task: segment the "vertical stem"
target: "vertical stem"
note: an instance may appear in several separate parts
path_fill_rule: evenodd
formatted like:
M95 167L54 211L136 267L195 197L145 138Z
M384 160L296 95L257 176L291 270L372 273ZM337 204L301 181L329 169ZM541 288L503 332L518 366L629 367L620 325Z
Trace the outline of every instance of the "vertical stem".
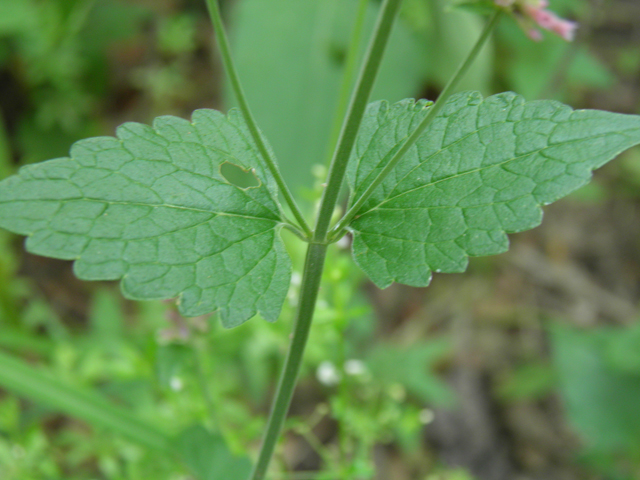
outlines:
M206 345L203 346L203 339L196 338L192 343L196 366L196 373L198 382L208 415L213 426L221 431L221 425L214 400L209 387L208 376L205 367L205 363Z
M302 284L299 296L300 300L293 336L282 373L259 456L250 480L263 480L282 429L295 386L317 299L327 246L326 238L332 214L336 204L351 151L393 24L399 10L401 0L384 0L374 32L354 92L349 109L330 168L328 182L321 201L316 228L308 248L304 267Z
M502 10L498 9L487 23L476 43L443 90L434 105L430 107L425 117L388 162L384 168L372 182L332 230L332 238L337 237L356 215L364 203L403 157L411 147L413 147L423 133L444 106L449 98L476 58L485 44L501 16Z
M314 235L314 241L325 242L331 219L341 188L347 165L366 106L395 20L401 4L401 0L385 0L381 9L372 39L369 45L365 58L349 107L347 116L343 125L338 144L330 166L327 184L322 198Z
M336 146L340 132L340 128L348 106L350 88L356 71L358 53L366 14L369 0L360 0L357 9L355 24L352 30L351 37L345 61L345 65L340 88L336 111L335 110L328 148L330 149L327 153L330 158Z
M228 39L222 22L218 0L206 0L213 25L217 43L227 75L237 100L240 109L246 122L253 140L265 164L274 178L282 195L305 234L311 237L311 231L282 176L279 171L276 161L272 157L259 130L251 112L238 76L230 51Z
M299 372L302 358L308 337L319 289L323 269L327 246L326 244L310 243L308 247L304 267L300 298L294 331L270 415L258 460L251 475L250 480L262 480L265 475L278 440L287 414Z

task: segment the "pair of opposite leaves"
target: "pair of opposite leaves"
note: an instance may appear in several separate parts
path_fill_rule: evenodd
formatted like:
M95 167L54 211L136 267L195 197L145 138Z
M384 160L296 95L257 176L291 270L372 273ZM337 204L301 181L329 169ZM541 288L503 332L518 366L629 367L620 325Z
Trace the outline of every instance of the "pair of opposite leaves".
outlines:
M232 111L226 116L214 110L197 110L190 121L168 116L155 119L153 127L127 122L117 129L117 138L101 137L78 141L68 157L21 168L20 173L0 182L0 227L27 236L26 249L36 254L75 261L75 273L84 280L120 280L125 296L135 299L161 299L178 297L181 314L189 317L217 310L225 327L237 326L258 313L271 322L278 317L289 286L292 264L279 236L282 218L275 181L263 165L240 112ZM417 142L363 206L348 228L353 235L353 258L377 285L384 288L394 281L414 286L427 286L433 272L464 272L469 256L498 254L508 249L507 234L537 227L543 214L540 206L556 201L590 180L591 172L630 147L640 144L640 116L572 109L554 101L527 102L511 92L484 98L478 93L469 92L453 96ZM358 198L383 167L390 151L394 150L427 114L428 103L405 100L392 105L379 101L368 106L349 163L347 176L352 198ZM261 184L245 190L226 181L219 169L227 162L254 171Z

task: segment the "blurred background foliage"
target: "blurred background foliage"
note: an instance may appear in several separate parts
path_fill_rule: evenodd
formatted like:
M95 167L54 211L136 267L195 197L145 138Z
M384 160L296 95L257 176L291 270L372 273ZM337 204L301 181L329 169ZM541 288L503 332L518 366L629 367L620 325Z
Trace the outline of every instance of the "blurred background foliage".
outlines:
M473 259L466 275L436 276L428 290L394 285L383 292L368 284L349 258L347 241L330 253L303 373L271 479L575 480L638 480L640 473L640 152L637 148L599 172L592 184L548 209L543 227L513 237L511 252L497 257ZM273 325L258 319L226 332L214 318L183 319L171 304L123 301L114 284L77 282L68 263L31 256L23 251L20 239L0 231L0 476L3 480L144 479L218 479L247 467L240 455L257 448L291 327L304 246L286 236L297 271L282 318ZM148 122L156 115L171 114L188 117L195 108L229 109L234 102L212 45L210 24L202 0L0 0L0 178L13 173L20 165L66 155L72 142L91 135L109 135L124 121ZM380 2L375 0L228 0L223 3L238 65L252 108L279 157L284 174L311 213L319 193L346 99ZM576 43L568 44L548 33L540 44L530 41L512 22L504 21L462 86L488 94L511 89L530 99L552 98L580 107L640 114L640 5L634 0L552 0L552 9L581 23ZM406 0L373 97L393 101L410 97L434 98L480 31L483 19L444 0ZM74 410L71 402L91 389L95 405L105 403L169 435L179 435L182 462L151 448L165 437L122 435L107 416ZM198 449L215 444L239 456L221 469L203 460L220 452Z

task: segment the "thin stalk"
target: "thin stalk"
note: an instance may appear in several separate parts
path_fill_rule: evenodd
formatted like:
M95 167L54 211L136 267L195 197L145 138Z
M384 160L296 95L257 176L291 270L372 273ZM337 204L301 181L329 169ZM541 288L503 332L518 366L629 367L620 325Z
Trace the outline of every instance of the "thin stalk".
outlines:
M280 379L273 406L269 418L262 446L250 480L263 480L272 457L286 417L296 383L313 316L321 279L328 242L326 238L332 214L336 204L351 151L392 27L402 0L384 0L380 13L350 104L349 109L330 168L327 185L322 198L313 239L308 246L303 273L299 304L293 335Z
M293 334L269 418L260 453L249 480L260 480L264 478L282 429L288 411L300 368L302 358L308 337L319 289L327 248L327 244L310 243L307 250L300 293L300 300Z
M596 27L601 13L606 6L607 0L595 0L588 6L590 7L587 14L578 19L580 27L578 30L578 39L567 46L565 52L557 63L549 80L543 87L535 98L542 99L550 99L558 96L558 89L566 85L567 75L583 45L590 44L593 35L594 27Z
M231 54L228 40L221 17L218 0L206 0L214 30L216 41L223 63L226 72L237 100L240 109L246 122L253 140L267 167L274 178L284 199L298 223L307 236L311 237L312 233L301 211L278 169L277 163L268 150L251 112L238 76Z
M369 0L360 0L358 6L354 26L352 30L339 92L337 105L332 124L332 128L328 145L329 149L327 153L328 160L330 160L338 140L342 123L348 106L350 89L356 72L358 54Z
M331 239L335 239L341 235L346 227L359 211L362 206L403 157L415 144L443 107L482 49L501 16L502 9L496 11L487 23L476 43L443 90L434 105L430 107L428 113L411 135L407 137L404 143L392 157L383 169L331 231Z
M303 241L307 242L309 239L298 227L290 223L283 223L282 226L293 233L295 235Z
M308 428L303 431L299 430L297 432L319 456L324 465L324 469L330 471L336 471L335 467L331 466L327 468L327 465L332 465L334 462L332 453L330 449L324 445L320 439L314 433L311 428Z
M200 338L195 340L192 344L195 359L197 379L205 405L208 414L213 427L221 430L221 426L215 403L209 387L209 383L207 380L208 375L205 369L205 361L206 345L203 349L203 343Z
M339 196L347 165L377 73L396 17L402 0L385 0L381 8L377 23L363 63L340 135L337 147L330 166L327 184L322 198L314 235L314 241L321 242L327 242L327 234L332 215Z

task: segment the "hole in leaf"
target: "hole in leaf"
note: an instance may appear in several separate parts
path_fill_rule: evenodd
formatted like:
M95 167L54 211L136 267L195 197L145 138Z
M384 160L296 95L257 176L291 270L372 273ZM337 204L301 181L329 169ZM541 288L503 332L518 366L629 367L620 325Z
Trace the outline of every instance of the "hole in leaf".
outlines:
M245 170L238 166L228 162L226 162L221 165L220 170L221 175L231 184L244 189L256 187L260 185L260 182L253 172Z

